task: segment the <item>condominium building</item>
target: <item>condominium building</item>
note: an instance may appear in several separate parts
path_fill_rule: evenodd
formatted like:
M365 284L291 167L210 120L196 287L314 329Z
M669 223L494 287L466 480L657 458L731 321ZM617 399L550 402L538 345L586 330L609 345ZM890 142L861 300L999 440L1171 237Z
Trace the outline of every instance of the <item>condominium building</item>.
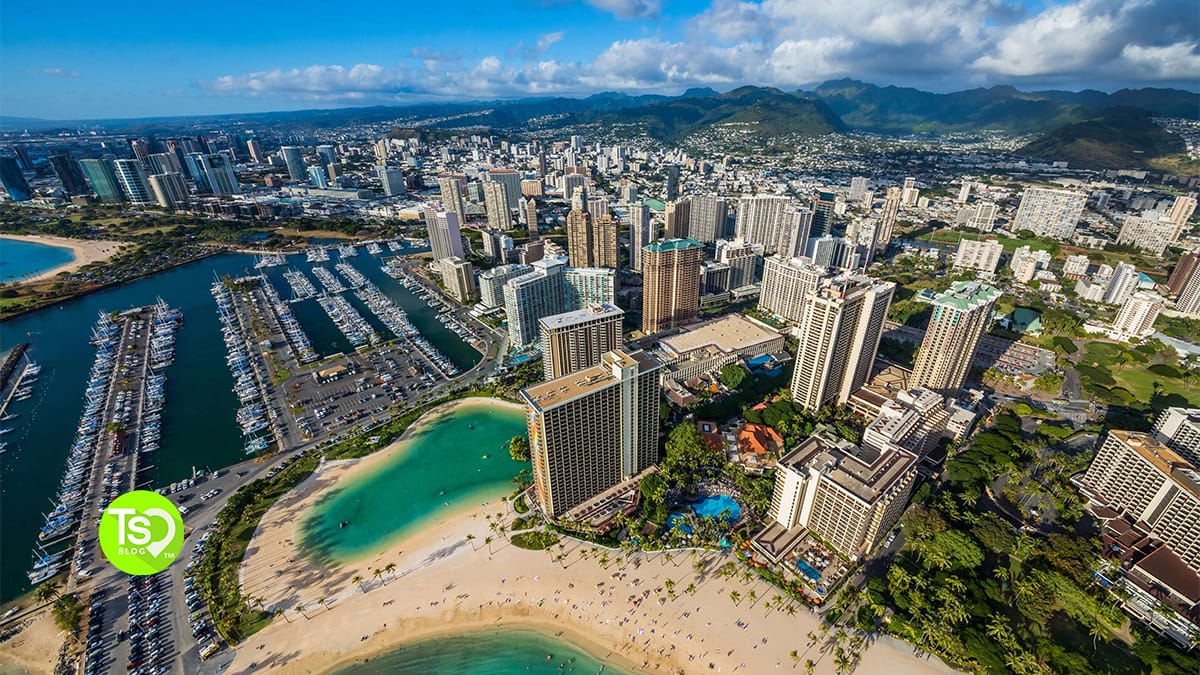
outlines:
M588 211L576 208L568 213L566 219L568 243L568 256L572 265L582 267L601 267L615 269L618 265L618 222L608 214L596 217Z
M812 215L810 232L810 236L819 237L832 235L833 223L835 209L838 198L835 193L819 191L813 197Z
M790 388L793 402L814 411L826 405L845 403L853 392L867 382L878 348L889 306L895 290L895 284L860 275L836 274L819 277L815 287L801 297L796 333L799 340L794 371Z
M650 208L643 203L639 202L629 207L630 221L630 231L631 267L639 272L642 268L642 258L639 252L648 244L655 239L653 226L651 222Z
M539 321L543 317L580 309L592 303L614 303L614 271L609 269L568 267L566 257L550 256L531 262L532 270L524 275L508 280L503 287L505 310L511 347L520 349L537 344L540 337Z
M777 253L779 249L780 229L785 208L793 202L790 198L782 196L761 195L752 197L744 197L739 199L735 231L737 237L749 242L763 246L765 254Z
M757 284L760 280L763 261L763 247L758 244L754 244L738 239L731 241L722 239L716 241L716 262L728 265L730 270L729 289L736 289Z
M232 158L223 153L205 154L195 153L197 158L196 163L203 177L207 190L219 196L228 196L240 194L241 190L234 170ZM197 178L197 183L201 179Z
M1016 214L1009 230L1016 232L1029 229L1036 235L1062 240L1068 239L1072 236L1084 209L1087 198L1086 194L1063 190L1031 187L1025 190Z
M786 206L782 214L779 231L780 239L777 250L778 255L786 257L807 255L814 226L814 212L810 209L793 204Z
M1062 270L1064 276L1075 278L1079 278L1087 274L1090 262L1087 256L1082 254L1078 254L1069 256L1065 259Z
M301 148L294 146L282 146L281 152L287 168L290 180L301 181L308 179L307 168Z
M1130 522L1145 522L1150 528L1152 534L1163 541L1194 571L1200 574L1200 473L1182 455L1148 434L1131 431L1111 430L1106 436L1095 458L1082 479L1084 489L1095 500L1127 516Z
M453 210L439 210L438 204L425 204L423 213L426 223L429 241L434 261L449 257L465 258L458 216Z
M1194 270L1198 267L1197 263L1200 262L1200 254L1192 253L1189 252L1182 255L1179 261L1173 269L1166 284L1169 290L1171 295L1178 295L1183 289L1188 279Z
M381 183L382 189L385 195L389 197L404 195L407 191L406 183L404 173L400 170L387 167L388 166L380 165L375 167L377 175Z
M148 178L151 189L159 206L169 209L173 209L187 202L189 192L186 183L181 173L169 173L152 175Z
M486 181L482 186L487 217L489 227L497 230L506 231L512 229L511 207L504 184L493 181Z
M1134 341L1150 336L1154 331L1154 324L1164 304L1163 299L1155 293L1140 291L1132 294L1126 300L1117 314L1112 327L1108 334L1110 338L1120 341Z
M742 359L780 352L785 349L784 335L750 320L738 313L731 313L712 320L690 326L678 333L659 340L657 354L665 368L663 379L684 380L707 373L718 373L724 366Z
M0 156L0 184L4 189L11 201L25 201L32 198L33 193L21 169L20 162L12 157Z
M1156 439L1178 453L1187 461L1194 466L1200 467L1200 408L1171 407L1161 413L1154 426L1154 434Z
M998 288L974 282L955 282L948 290L935 296L933 302L933 312L920 347L909 385L913 387L924 387L945 395L955 395L961 387L970 365L980 338L990 325L995 304L1002 293Z
M91 185L92 189L103 203L117 203L125 201L125 197L117 177L113 162L107 159L84 159L79 162L82 171Z
M485 181L485 188L487 182L491 182L498 183L504 187L507 203L514 206L519 203L522 196L521 184L522 180L522 175L515 170L509 169L490 169L487 174L487 181Z
M473 264L458 257L446 257L438 261L443 283L448 294L462 304L471 304L478 298L478 289L476 282Z
M691 199L685 198L666 204L665 210L665 230L664 239L680 239L688 237L691 215Z
M563 176L562 180L563 190L563 198L569 202L573 200L576 195L581 192L586 195L588 179L586 175L573 173Z
M912 388L899 391L894 399L888 398L881 403L877 414L864 430L861 446L882 454L892 447L902 447L922 459L934 448L949 424L952 414L945 397L931 390L922 388Z
M701 243L691 239L666 239L649 244L641 250L643 277L642 330L647 335L678 327L695 320L699 307L700 283L700 271L704 256L704 249Z
M1028 244L1015 249L1009 263L1010 267L1013 271L1014 278L1020 283L1028 283L1034 278L1038 271L1048 268L1052 257L1048 250L1032 250Z
M841 553L853 559L864 555L895 526L906 507L917 473L917 456L910 451L892 446L882 451L858 447L844 440L828 440L814 434L781 458L777 465L769 515L774 524L755 538L756 542L774 527L790 530L801 528L810 531Z
M765 258L763 266L763 279L758 304L758 308L788 322L799 322L807 293L816 290L819 279L825 274L825 270L812 264L809 258L772 256Z
M509 264L499 266L480 272L477 279L480 296L480 304L487 308L501 307L504 303L503 285L508 281L528 273L533 269L530 265L518 264Z
M917 205L919 198L920 191L915 185L915 178L908 177L904 179L903 188L901 192L902 198L902 205L910 208Z
M875 251L884 251L892 239L895 226L898 220L899 209L903 200L901 188L892 187L888 189L882 208L882 212L876 229L874 247Z
M816 265L847 270L858 268L861 262L861 258L854 241L843 237L824 236L810 240L808 255Z
M963 238L960 242L953 263L954 269L970 269L989 275L994 274L999 264L1004 245L995 240L983 241L977 241Z
M78 163L73 160L69 154L58 154L49 156L49 161L65 192L69 196L86 195L89 191L86 181Z
M1133 246L1151 255L1160 256L1165 250L1167 246L1175 241L1176 234L1179 229L1178 224L1171 220L1162 218L1151 218L1127 216L1123 224L1117 239L1117 243Z
M601 355L621 347L623 334L622 322L624 315L623 310L609 303L595 303L578 310L540 318L541 348L545 380L548 381L599 364Z
M536 241L539 237L537 202L534 198L530 197L525 202L523 207L525 211L525 220L531 241Z
M1200 265L1198 261L1200 257L1193 257L1189 254L1184 256L1180 261L1168 284L1171 288L1178 287L1175 307L1177 311L1192 316L1200 316ZM1180 269L1184 270L1181 274Z
M1176 197L1171 209L1167 214L1167 219L1176 224L1177 227L1172 237L1172 241L1178 240L1186 227L1188 221L1194 213L1197 207L1197 193L1193 192L1188 194Z
M252 138L247 140L247 146L250 156L251 161L255 163L266 163L267 159L260 142L256 139Z
M956 213L955 226L960 225L976 229L982 232L991 232L994 227L994 222L998 212L998 208L996 204L988 202L980 202L974 205L962 208Z
M466 176L460 175L441 175L437 179L441 196L440 198L446 210L455 213L459 224L466 223L464 195L466 188Z
M1115 267L1105 289L1102 303L1116 305L1123 304L1137 289L1140 278L1135 266L1122 262Z
M848 196L848 201L855 202L861 201L868 189L868 179L865 177L856 176L851 178Z
M551 518L560 517L573 508L649 468L658 458L660 392L657 372L661 366L650 353L615 350L602 354L600 364L523 390L532 463L534 492L542 512Z
M113 161L113 168L118 182L129 201L135 204L149 204L156 203L141 162L135 159L121 159Z
M711 243L725 236L728 213L728 207L725 201L714 196L697 196L690 199L690 212L687 236L703 243Z

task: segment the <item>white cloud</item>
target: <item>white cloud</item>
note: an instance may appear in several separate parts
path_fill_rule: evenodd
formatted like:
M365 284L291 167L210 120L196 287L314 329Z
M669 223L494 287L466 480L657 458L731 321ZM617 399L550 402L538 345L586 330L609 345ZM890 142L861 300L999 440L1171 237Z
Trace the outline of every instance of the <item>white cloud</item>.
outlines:
M792 0L713 0L711 7L687 21L682 39L670 40L657 36L615 40L592 56L578 61L543 56L565 37L561 31L542 34L530 43L520 42L501 57L488 55L467 62L460 51L442 52L417 47L402 65L322 65L230 75L202 84L211 90L237 95L277 95L321 100L374 98L383 101L428 98L470 98L549 94L577 95L606 90L676 92L691 86L729 87L747 83L793 88L845 76L876 82L945 88L999 84L1090 86L1134 86L1195 83L1200 69L1200 29L1194 0L1066 0L1031 9L1016 0L853 0L837 3L799 3ZM659 17L659 0L588 0L592 5L626 19Z
M590 5L624 19L653 19L659 16L661 8L660 0L584 0Z
M79 73L75 71L70 71L56 67L47 67L40 70L41 74L66 78L79 78Z

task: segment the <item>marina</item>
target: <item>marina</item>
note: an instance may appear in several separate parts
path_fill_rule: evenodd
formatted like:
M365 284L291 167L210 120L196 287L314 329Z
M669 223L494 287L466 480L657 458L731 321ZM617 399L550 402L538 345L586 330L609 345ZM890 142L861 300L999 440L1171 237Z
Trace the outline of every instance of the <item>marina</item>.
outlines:
M326 293L334 294L342 292L347 289L339 279L332 274L328 269L322 266L315 266L311 269L313 273L324 288Z
M318 303L355 349L365 346L373 346L381 342L382 338L346 299L339 295L324 295L318 298Z
M290 269L283 274L286 281L287 281L292 292L292 301L294 302L314 297L318 292L316 288L308 278L300 271Z
M320 263L327 262L329 258L328 250L324 247L317 246L311 247L306 250L306 261L310 263Z
M367 283L366 277L355 268L348 263L344 262L339 262L334 266L337 271L349 284L351 289L355 289L360 287Z
M432 344L422 336L409 320L407 314L388 298L374 285L368 282L354 294L363 302L396 337L408 342L427 358L444 376L453 377L461 371Z
M285 265L287 261L285 255L278 253L264 253L260 254L254 266L257 269L261 269Z
M345 243L337 247L337 250L341 258L347 258L356 256L358 253L356 247L351 243Z

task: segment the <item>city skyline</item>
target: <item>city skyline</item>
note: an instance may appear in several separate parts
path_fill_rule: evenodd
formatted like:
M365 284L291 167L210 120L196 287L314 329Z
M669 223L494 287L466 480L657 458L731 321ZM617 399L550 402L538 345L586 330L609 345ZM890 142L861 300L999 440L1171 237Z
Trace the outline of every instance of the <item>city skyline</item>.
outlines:
M298 7L284 15L267 8L237 6L239 22L251 38L233 46L225 34L188 27L209 25L205 15L220 7L174 8L170 14L128 3L116 12L87 4L9 6L0 35L4 47L5 116L50 119L95 119L253 112L550 96L578 97L601 92L677 94L692 86L726 90L748 84L792 90L843 77L941 92L997 85L1050 89L1174 86L1195 90L1200 34L1193 8L1175 0L1157 0L1131 5L1094 0L1047 4L1028 2L877 3L872 0L802 12L786 2L660 2L656 0L589 0L585 2L530 2L513 7L475 3L452 24L441 21L436 8L409 6L400 21L364 21L368 15L388 16L391 7L365 5L353 14ZM310 30L314 11L321 11L321 31ZM65 12L76 19L66 24L56 20Z

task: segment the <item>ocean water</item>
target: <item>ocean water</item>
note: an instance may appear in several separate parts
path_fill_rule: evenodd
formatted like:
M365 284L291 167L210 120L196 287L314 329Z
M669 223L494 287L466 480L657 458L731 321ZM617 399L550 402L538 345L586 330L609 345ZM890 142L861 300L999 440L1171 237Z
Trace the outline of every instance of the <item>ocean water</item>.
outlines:
M341 484L310 511L302 525L301 546L315 559L330 561L354 559L386 547L406 530L436 516L439 511L478 501L496 500L513 489L512 479L528 463L512 461L507 446L512 437L525 432L524 417L519 410L467 404L450 412L440 412L424 420L390 457L369 474ZM496 510L507 508L496 501Z
M70 248L0 238L0 282L7 283L38 274L71 262L75 260L75 255Z
M232 391L233 379L225 364L225 354L215 304L209 290L215 274L236 276L253 272L253 255L227 254L209 258L8 320L0 326L0 354L23 342L30 342L29 356L43 366L31 399L9 406L19 417L3 424L14 429L2 437L9 445L0 459L0 603L29 590L25 574L44 513L54 508L49 499L55 495L82 406L82 396L95 352L88 340L99 311L114 311L151 303L158 297L184 311L185 321L177 335L176 364L166 369L167 393L161 448L147 457L152 465L147 475L154 488L190 476L193 468L218 469L244 460L244 441L234 419L239 404ZM479 360L480 354L437 321L434 311L379 271L377 258L363 253L351 261L405 308L416 326L464 371ZM340 333L315 303L297 304L297 317L315 343L324 342L332 353ZM290 297L290 290L282 278L284 267L267 270L281 297ZM307 271L311 266L293 257L293 267ZM311 316L298 311L307 304L317 311Z
M413 675L525 675L533 674L560 675L566 674L593 675L601 672L614 675L631 675L628 671L621 670L576 646L559 638L528 630L495 630L434 639L403 647L370 660L336 671L336 675L382 675L386 674Z

